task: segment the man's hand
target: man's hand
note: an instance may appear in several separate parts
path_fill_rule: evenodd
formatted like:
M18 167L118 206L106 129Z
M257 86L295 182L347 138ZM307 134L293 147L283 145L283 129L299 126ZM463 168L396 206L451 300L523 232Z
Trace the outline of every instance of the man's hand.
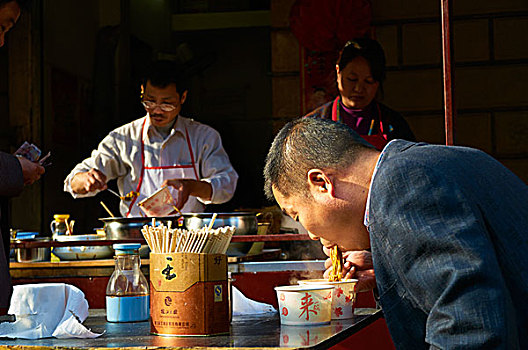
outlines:
M73 192L77 194L84 194L98 190L105 190L107 187L106 180L106 176L101 172L95 169L92 169L87 172L78 173L72 178L71 183L71 187Z
M359 280L356 289L358 291L368 291L374 289L376 286L375 276L373 266L371 253L367 251L343 251L343 258L345 262L343 266L342 277L346 279L354 278ZM332 267L332 262L329 257L325 262L325 266L326 270L323 277L327 279ZM330 248L323 247L324 253L328 256L330 256Z
M29 185L40 179L41 175L45 173L45 168L40 165L29 160L23 157L17 157L20 163L23 173L24 185Z
M169 180L165 180L162 186L171 186L175 188L178 192L175 205L178 209L182 209L188 199L190 195L197 197L199 197L204 200L210 200L212 195L212 186L208 182L189 179L171 179Z

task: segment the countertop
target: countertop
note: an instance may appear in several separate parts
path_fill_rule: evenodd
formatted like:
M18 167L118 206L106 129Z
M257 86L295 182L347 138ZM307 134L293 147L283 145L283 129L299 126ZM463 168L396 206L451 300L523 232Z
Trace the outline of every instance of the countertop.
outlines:
M97 333L105 332L101 337L93 339L59 339L51 338L35 340L13 339L0 339L0 349L11 349L15 346L27 349L34 349L46 347L55 347L63 349L128 348L142 349L146 347L163 348L226 348L291 349L326 349L337 344L382 317L381 310L371 309L356 309L354 319L333 321L329 325L317 326L289 326L281 325L278 314L268 315L234 316L231 325L230 334L213 336L197 337L164 337L150 334L150 325L149 321L130 323L110 323L106 321L104 309L90 310L90 315L84 323L86 327Z

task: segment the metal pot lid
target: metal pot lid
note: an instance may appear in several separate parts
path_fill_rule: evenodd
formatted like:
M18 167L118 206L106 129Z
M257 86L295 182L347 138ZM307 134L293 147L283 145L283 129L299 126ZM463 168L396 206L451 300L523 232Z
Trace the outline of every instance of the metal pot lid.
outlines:
M93 234L88 234L84 235L55 235L53 239L60 242L77 241L100 240L104 240L105 236Z
M136 223L151 222L153 218L157 221L177 220L180 216L168 216L164 217L113 217L99 218L99 220L104 222L105 223L115 222L124 223Z
M16 243L29 242L46 242L50 241L50 238L48 237L35 237L33 238L19 238L15 240Z

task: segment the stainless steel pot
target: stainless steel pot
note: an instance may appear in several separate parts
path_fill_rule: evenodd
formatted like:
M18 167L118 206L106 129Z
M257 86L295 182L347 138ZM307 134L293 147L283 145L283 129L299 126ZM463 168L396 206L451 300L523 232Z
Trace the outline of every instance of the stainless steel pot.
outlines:
M121 217L115 218L101 218L100 220L104 222L104 228L107 239L117 239L142 238L141 229L145 225L151 225L153 218L135 217L127 218ZM214 223L213 228L224 226L236 226L235 235L247 235L256 234L258 226L256 213L250 212L230 212L226 213L218 213ZM155 218L157 222L163 222L166 226L170 220L173 227L177 227L179 218L183 220L182 228L193 229L198 229L205 226L208 226L212 219L213 213L184 213L180 216L158 217ZM238 242L236 243L231 243L226 254L232 256L246 255L251 248L253 242Z
M104 222L104 230L106 234L106 239L113 240L143 238L141 231L144 225L151 225L153 218L137 217L110 217L98 219ZM177 221L179 217L156 217L156 222L163 222L166 226L170 220L172 222L172 227L177 227Z
M71 246L53 247L53 253L61 260L81 260L104 259L112 257L114 253L112 246ZM87 235L57 235L53 238L57 241L62 242L104 240L106 237L99 235L89 234Z
M236 228L234 235L252 235L257 233L258 223L256 213L248 212L232 212L228 213L217 213L217 216L213 224L213 228L225 226L235 226ZM204 226L208 226L212 219L213 213L193 213L187 214L183 213L184 225L187 229L198 229ZM252 247L253 242L238 242L234 243L230 243L226 254L229 256L239 256L246 255Z
M16 248L15 252L16 256L16 261L21 262L33 262L50 261L51 249L50 247L37 247L35 248ZM32 239L15 240L17 243L28 242L47 242L51 240L48 238L34 238Z

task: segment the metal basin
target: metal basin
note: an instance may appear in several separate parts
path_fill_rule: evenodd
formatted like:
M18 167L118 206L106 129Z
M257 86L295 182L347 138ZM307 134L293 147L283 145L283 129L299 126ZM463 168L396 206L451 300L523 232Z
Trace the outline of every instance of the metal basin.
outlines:
M75 246L53 247L53 254L62 260L82 260L105 259L112 257L114 253L112 246L109 245L105 246ZM55 240L63 242L93 240L104 240L105 236L95 235L65 235L55 236Z
M142 217L110 217L98 219L104 222L104 230L106 234L106 239L111 240L132 239L143 238L141 231L144 225L152 225L152 217L148 218ZM156 217L156 222L163 222L166 226L170 220L172 223L172 227L177 227L177 222L179 217L175 217Z
M15 248L16 261L21 262L34 262L49 261L50 259L51 247L37 247L33 248ZM28 242L47 242L51 239L47 238L34 238L30 239L22 239L16 240L17 243Z
M152 224L152 217L147 218L143 217L132 217L128 218L122 217L116 217L112 218L101 218L100 220L104 222L104 228L107 239L119 240L119 239L142 238L141 230L143 226ZM213 228L224 226L236 226L235 235L249 235L257 233L257 218L256 213L248 212L231 212L227 213L218 213L213 225ZM213 213L184 213L180 216L156 217L156 222L163 222L166 226L170 220L172 227L178 227L178 222L182 223L181 227L189 229L198 229L205 226L208 226L212 219ZM253 242L230 243L227 253L230 256L239 256L247 254L252 246Z
M216 228L224 226L235 226L236 228L234 235L252 235L257 233L258 223L256 213L248 212L232 212L230 213L217 213L217 216L213 224L213 228ZM213 213L184 213L184 226L188 229L198 229L204 226L208 226L212 219ZM239 256L246 255L252 247L253 242L238 242L234 243L230 243L226 254L229 256Z

